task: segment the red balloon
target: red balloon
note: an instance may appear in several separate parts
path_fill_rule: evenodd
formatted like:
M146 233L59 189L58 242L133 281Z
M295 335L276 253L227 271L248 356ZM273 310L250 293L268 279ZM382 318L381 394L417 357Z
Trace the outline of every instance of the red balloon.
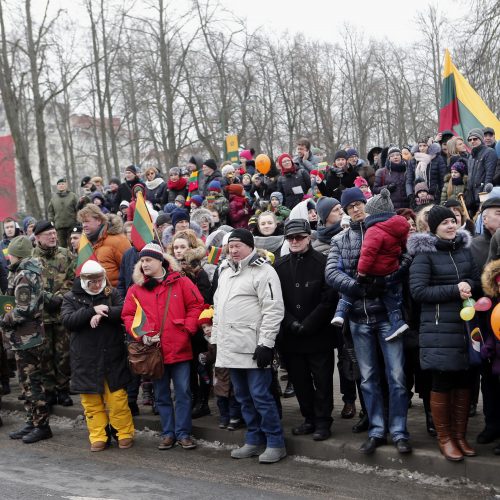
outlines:
M485 311L489 310L492 306L492 301L487 297L480 297L474 305L474 307L476 311Z
M499 341L500 339L500 304L497 304L493 310L491 316L491 321L490 319L492 329L494 334Z

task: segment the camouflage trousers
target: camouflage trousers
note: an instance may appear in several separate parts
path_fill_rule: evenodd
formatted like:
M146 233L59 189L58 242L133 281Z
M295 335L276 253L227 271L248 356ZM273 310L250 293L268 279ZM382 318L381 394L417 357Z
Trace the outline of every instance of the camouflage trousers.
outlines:
M25 399L24 406L27 414L26 419L26 423L31 423L36 427L47 424L49 420L49 409L45 399L45 389L43 385L42 365L42 361L45 354L45 345L41 345L30 349L15 351L15 355L18 369L22 376L22 386Z
M62 247L67 248L69 243L69 237L73 228L73 226L72 226L68 228L60 228L56 230L57 234L58 243L60 247Z
M45 339L44 344L46 352L42 362L43 375L43 383L47 393L65 392L69 392L70 372L70 334L60 323L44 323L45 333Z

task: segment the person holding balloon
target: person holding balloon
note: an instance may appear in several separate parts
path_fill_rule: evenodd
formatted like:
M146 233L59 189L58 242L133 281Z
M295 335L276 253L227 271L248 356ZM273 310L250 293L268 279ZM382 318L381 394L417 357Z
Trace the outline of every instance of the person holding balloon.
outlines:
M442 206L435 206L429 211L427 221L430 232L411 234L406 247L414 258L410 270L410 291L415 301L421 303L420 328L419 334L420 360L422 370L428 370L432 373L431 410L438 437L440 451L449 461L462 461L465 456L475 456L476 452L466 440L471 384L469 365L469 341L463 320L464 315L463 301L471 299L474 292L479 291L479 271L470 252L471 236L467 231L457 229L457 218L450 209Z

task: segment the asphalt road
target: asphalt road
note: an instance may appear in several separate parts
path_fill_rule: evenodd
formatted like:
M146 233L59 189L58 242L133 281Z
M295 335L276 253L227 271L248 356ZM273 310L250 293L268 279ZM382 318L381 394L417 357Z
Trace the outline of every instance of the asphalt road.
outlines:
M86 430L83 422L54 417L52 425L55 438L31 445L8 439L8 433L22 424L21 415L3 413L4 427L0 429L0 498L4 500L45 498L78 500L95 499L235 499L331 498L340 499L368 498L373 499L443 499L494 498L494 493L480 486L473 487L422 476L410 479L395 471L375 471L357 464L343 463L325 465L291 456L277 464L261 465L254 459L239 461L229 458L230 451L213 443L204 443L195 450L184 450L178 447L165 451L157 451L156 446L158 439L153 432L143 431L138 434L134 447L128 450L119 450L116 446L99 453L90 453Z

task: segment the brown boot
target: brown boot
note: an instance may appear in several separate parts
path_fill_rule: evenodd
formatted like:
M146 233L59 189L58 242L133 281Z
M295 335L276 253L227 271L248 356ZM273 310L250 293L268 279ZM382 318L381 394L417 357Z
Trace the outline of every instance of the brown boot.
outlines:
M478 455L475 450L470 446L466 439L466 432L469 415L470 399L470 389L456 389L452 391L452 411L451 415L452 421L452 436L465 457L470 457Z
M432 415L436 430L440 450L446 459L453 461L459 461L463 460L463 455L456 443L452 440L451 433L451 392L442 393L438 392L430 392L430 402Z

